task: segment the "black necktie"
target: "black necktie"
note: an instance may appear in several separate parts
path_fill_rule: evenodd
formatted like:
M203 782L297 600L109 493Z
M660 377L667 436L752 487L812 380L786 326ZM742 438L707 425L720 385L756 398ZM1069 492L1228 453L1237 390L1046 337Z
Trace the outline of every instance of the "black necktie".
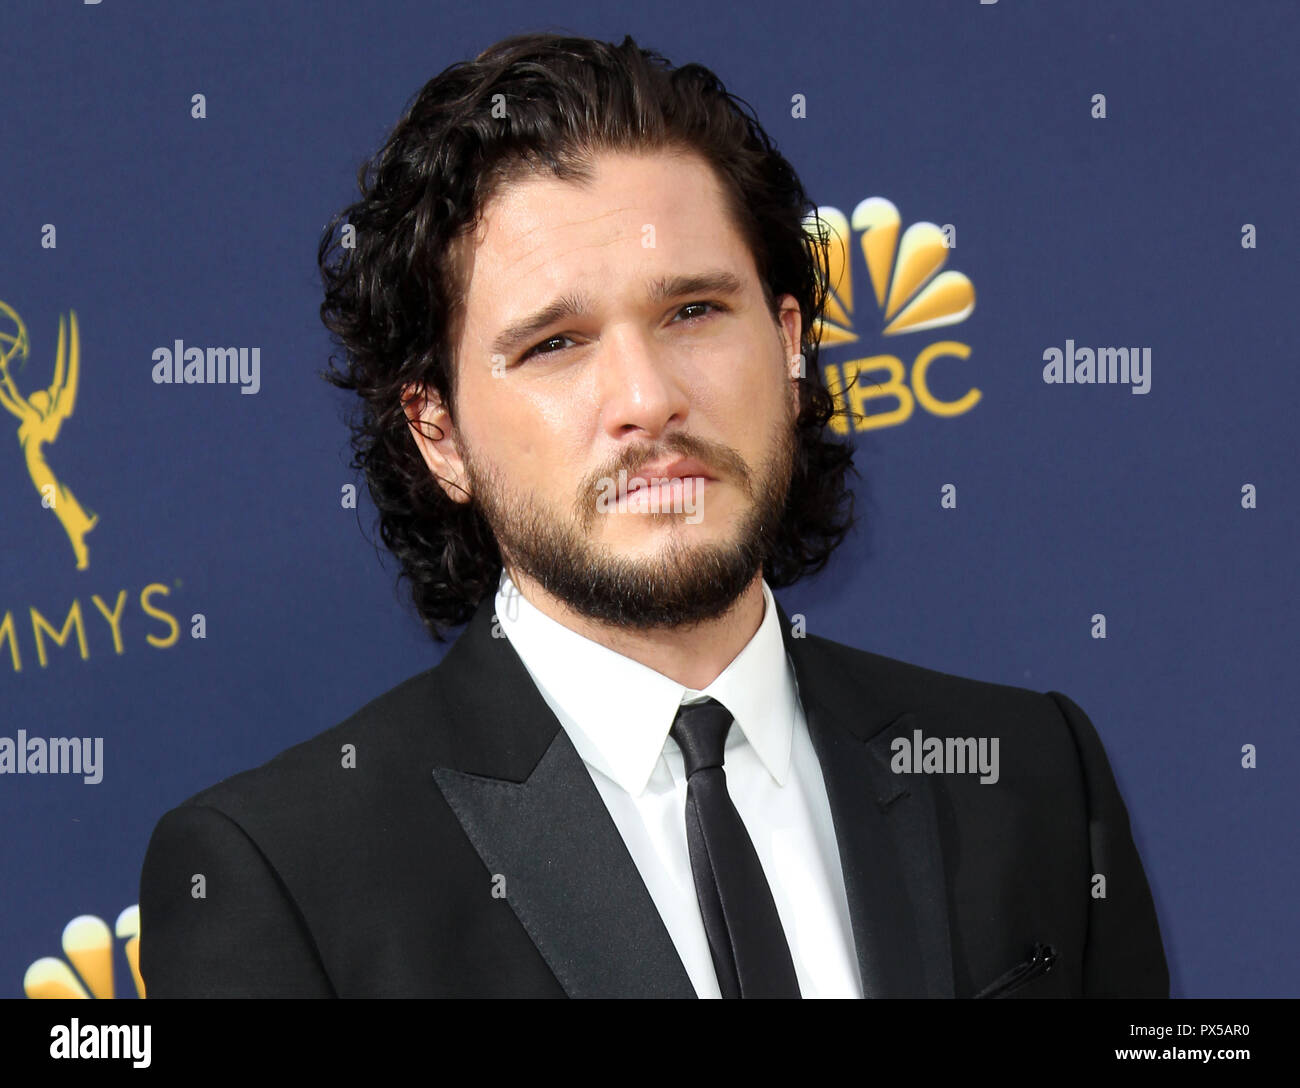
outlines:
M688 783L685 816L688 847L695 886L721 994L724 998L801 997L792 958L772 894L750 837L728 794L723 764L726 737L733 720L729 711L712 697L704 702L680 705L670 733L683 752Z

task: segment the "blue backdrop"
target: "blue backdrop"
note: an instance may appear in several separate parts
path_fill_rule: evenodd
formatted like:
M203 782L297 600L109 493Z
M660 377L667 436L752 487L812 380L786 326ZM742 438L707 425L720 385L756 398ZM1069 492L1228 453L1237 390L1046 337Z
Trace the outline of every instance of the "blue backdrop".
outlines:
M629 15L586 3L177 3L9 0L0 81L0 355L8 356L0 439L0 737L102 737L101 776L0 773L0 995L77 985L133 996L128 960L141 861L154 821L182 799L327 727L440 656L368 540L374 510L341 503L350 473L341 395L314 377L331 349L318 317L317 238L330 215L353 198L356 170L428 77L513 32L551 28L619 41L627 33L678 63L704 62L751 105L819 203L846 216L852 290L840 296L848 339L822 353L832 383L860 367L867 424L856 433L860 526L825 573L778 595L815 633L952 673L1068 694L1091 716L1109 752L1154 891L1177 996L1297 995L1297 529L1295 290L1298 96L1291 62L1300 22L1295 4L1000 0L780 3L663 2ZM946 268L968 279L974 312L948 325L888 334L851 218L872 196L892 202L903 230L925 221L947 230ZM260 387L155 384L155 351L184 345L258 348ZM1072 349L1149 348L1150 386L1044 382L1045 357ZM115 980L94 977L99 946L110 950ZM80 364L72 390L72 312Z

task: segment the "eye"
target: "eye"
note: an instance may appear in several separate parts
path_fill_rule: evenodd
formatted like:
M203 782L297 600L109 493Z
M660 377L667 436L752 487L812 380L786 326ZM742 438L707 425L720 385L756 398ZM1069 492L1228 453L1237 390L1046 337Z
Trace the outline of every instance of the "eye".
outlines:
M562 335L558 335L549 337L526 351L520 358L520 362L536 355L553 354L554 352L541 350L548 345L568 340L570 339Z
M696 301L687 304L678 312L678 316L688 310L703 307L709 307L711 312L725 312L727 308L720 303L709 301ZM693 321L701 319L710 316L710 313L706 313L694 318L688 318L688 320Z
M708 307L710 311L686 319L687 323L707 319L715 313L728 311L728 307L718 302L701 300L685 304L677 313L677 318L689 310ZM521 362L531 357L550 354L554 354L563 348L552 350L545 350L550 345L566 341L573 342L565 335L555 335L540 342L529 349L519 358Z

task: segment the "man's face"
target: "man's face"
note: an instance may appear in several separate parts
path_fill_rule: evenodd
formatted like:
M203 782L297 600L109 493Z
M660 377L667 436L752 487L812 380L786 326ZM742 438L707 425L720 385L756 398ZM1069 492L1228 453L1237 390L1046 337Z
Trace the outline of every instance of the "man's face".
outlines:
M467 255L468 291L455 361L459 377L455 426L438 404L425 403L419 445L432 472L467 489L495 534L509 573L521 572L580 614L622 628L673 627L719 616L759 574L764 540L781 520L794 462L800 313L793 296L782 297L779 325L767 309L752 256L726 213L720 186L704 161L688 154L605 154L598 157L593 182L583 187L538 175L504 187L487 206ZM708 476L627 495L618 484L678 473L652 471L688 457ZM558 301L567 306L525 329L517 328ZM443 483L450 496L464 501L464 492Z

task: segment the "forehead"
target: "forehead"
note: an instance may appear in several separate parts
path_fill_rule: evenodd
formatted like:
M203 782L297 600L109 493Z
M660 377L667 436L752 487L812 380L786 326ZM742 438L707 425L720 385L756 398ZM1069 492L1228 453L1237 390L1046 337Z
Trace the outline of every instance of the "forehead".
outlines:
M602 295L637 278L696 271L700 267L730 267L743 279L757 278L751 255L728 210L721 183L705 160L686 151L605 152L595 155L589 182L564 181L542 172L504 183L485 206L477 229L465 253L466 315L473 324L501 323L544 304L565 291L580 290Z

